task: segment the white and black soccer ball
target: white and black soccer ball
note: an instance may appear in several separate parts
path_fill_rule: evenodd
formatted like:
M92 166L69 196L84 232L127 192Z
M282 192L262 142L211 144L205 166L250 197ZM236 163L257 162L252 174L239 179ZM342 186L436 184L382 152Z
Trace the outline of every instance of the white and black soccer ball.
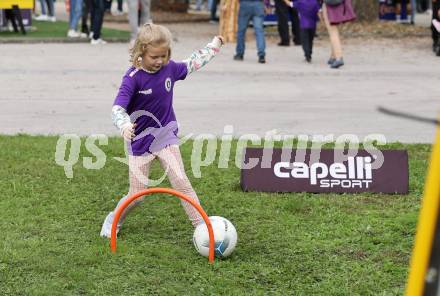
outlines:
M214 234L215 248L215 256L221 258L225 258L231 255L231 254L235 248L237 241L237 234L236 230L234 226L230 221L225 218L218 216L209 217L213 230ZM202 223L197 226L194 232L193 237L193 242L196 249L202 256L208 257L209 253L209 238L208 229L205 223Z

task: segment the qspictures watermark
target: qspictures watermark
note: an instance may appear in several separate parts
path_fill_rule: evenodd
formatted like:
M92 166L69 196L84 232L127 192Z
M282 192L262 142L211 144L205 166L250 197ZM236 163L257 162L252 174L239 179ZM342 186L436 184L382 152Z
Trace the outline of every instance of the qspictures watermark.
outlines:
M230 167L232 158L236 167L240 169L251 169L257 166L264 168L271 167L274 146L282 148L287 153L280 158L286 162L291 161L289 151L295 148L302 151L308 148L312 151L310 158L311 162L319 163L320 151L325 144L334 143L335 152L334 161L341 162L349 160L356 155L361 145L363 149L375 155L375 159L368 160L368 169L377 169L381 167L384 160L383 155L377 147L387 143L385 136L381 134L371 134L361 139L353 134L345 134L337 136L333 134L323 135L285 135L277 133L277 130L271 130L265 133L264 137L254 134L245 134L235 138L233 125L228 125L223 128L223 133L220 137L207 133L197 135L189 134L180 140L180 146L192 139L191 160L191 172L195 178L202 178L202 168L213 165L216 160L218 169L226 169ZM103 134L96 134L86 137L84 142L77 134L64 134L58 138L55 154L55 160L56 164L63 167L67 178L74 178L74 166L81 162L84 168L92 170L98 170L104 168L108 160L117 161L128 166L128 157L129 153L126 142L125 149L125 157L108 157L100 147L108 146L108 137ZM261 146L265 150L263 157L245 160L242 154L245 148L251 146ZM166 176L166 170L163 176L154 181L145 176L138 176L139 180L148 178L150 186L157 186ZM297 163L305 161L305 154L297 153L294 161ZM82 146L93 156L84 156L80 159ZM233 149L233 143L236 138L235 155ZM135 174L143 174L141 171Z

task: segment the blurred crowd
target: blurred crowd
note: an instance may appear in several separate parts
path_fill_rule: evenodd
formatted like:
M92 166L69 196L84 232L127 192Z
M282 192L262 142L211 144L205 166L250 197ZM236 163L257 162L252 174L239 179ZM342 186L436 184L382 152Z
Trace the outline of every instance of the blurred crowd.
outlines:
M265 63L264 21L270 7L274 8L278 30L280 38L279 46L299 45L303 47L306 62L311 62L313 46L313 40L316 35L316 24L319 20L324 23L330 36L331 46L331 55L329 59L329 65L338 68L344 64L342 57L342 48L337 27L341 23L349 22L357 18L350 0L209 0L185 0L193 10L207 13L211 23L218 23L221 9L231 9L226 4L234 1L240 3L236 13L237 25L236 31L237 47L234 59L240 61L244 56L244 36L247 28L251 22L255 31L259 63ZM151 0L57 0L64 2L69 24L65 34L69 38L88 38L93 45L107 43L100 37L105 13L117 16L127 15L131 32L130 39L133 44L140 25L153 21L151 15ZM377 0L380 4L381 10L377 13L381 16L387 12L386 7L398 7L399 12L410 3L410 23L414 24L415 13L425 12L433 15L431 27L434 53L440 57L439 33L440 29L440 0ZM38 21L57 22L54 0L35 0L36 6L34 18ZM335 65L334 60L339 60Z
M64 0L66 10L69 17L69 26L66 34L68 38L89 38L92 45L103 44L108 43L100 37L104 18L104 14L108 13L117 16L121 16L125 14L124 9L123 0L115 0L116 5L116 9L112 11L113 0ZM139 26L145 23L152 22L150 10L151 0L125 0L127 9L127 15L131 30L131 43L135 40ZM44 21L55 22L56 20L54 5L54 0L38 0L39 12L36 13L35 20L40 21Z

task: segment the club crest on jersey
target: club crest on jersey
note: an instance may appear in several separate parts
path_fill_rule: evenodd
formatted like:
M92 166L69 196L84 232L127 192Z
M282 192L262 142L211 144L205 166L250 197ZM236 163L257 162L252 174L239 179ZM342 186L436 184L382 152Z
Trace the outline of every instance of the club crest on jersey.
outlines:
M168 92L170 92L172 84L171 79L169 76L165 81L165 87Z

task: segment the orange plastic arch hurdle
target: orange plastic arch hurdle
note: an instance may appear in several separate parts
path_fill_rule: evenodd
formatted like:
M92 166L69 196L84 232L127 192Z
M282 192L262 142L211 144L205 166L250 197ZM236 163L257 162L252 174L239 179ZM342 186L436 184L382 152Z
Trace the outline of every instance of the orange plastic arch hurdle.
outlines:
M117 237L116 229L121 215L128 205L138 198L145 195L149 195L155 193L166 193L177 197L189 203L200 213L206 224L208 229L209 239L209 254L208 259L210 263L214 263L214 235L211 223L207 215L201 206L193 201L191 198L175 190L166 188L152 188L143 190L131 196L120 205L116 211L114 219L112 226L111 235L111 249L114 254L117 247L116 243Z

